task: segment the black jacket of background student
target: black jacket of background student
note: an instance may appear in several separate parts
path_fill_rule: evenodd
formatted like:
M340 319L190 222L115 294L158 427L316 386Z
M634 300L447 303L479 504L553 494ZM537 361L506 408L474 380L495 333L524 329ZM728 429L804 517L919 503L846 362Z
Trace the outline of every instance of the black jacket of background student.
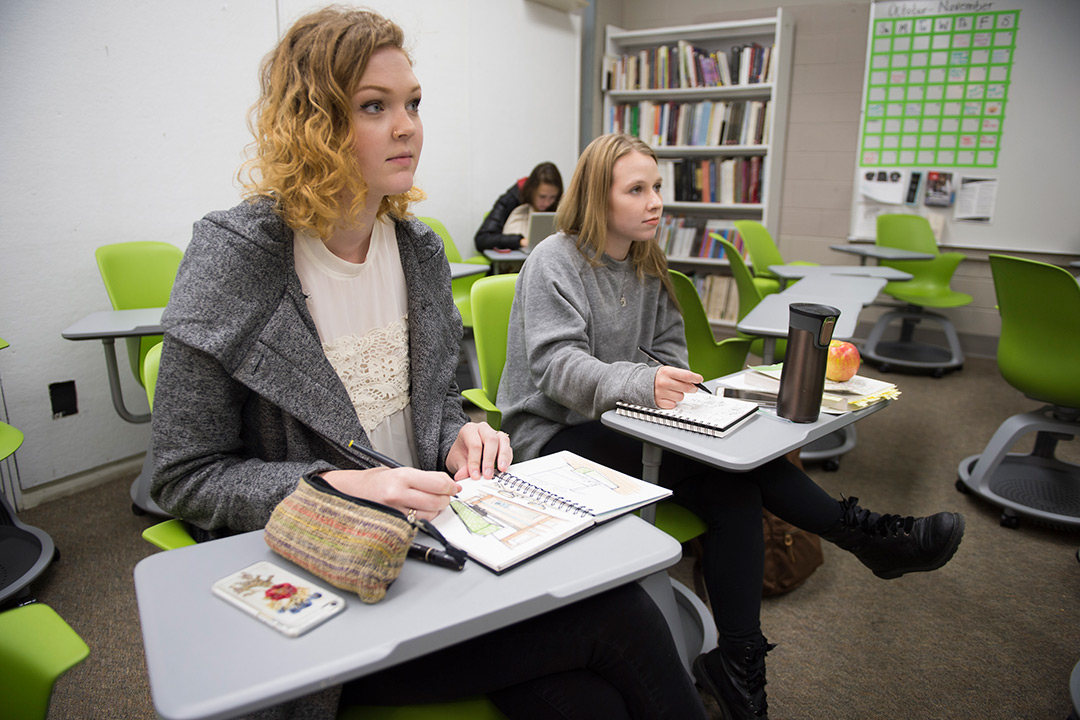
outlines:
M503 234L502 230L505 223L512 211L523 203L519 181L513 185L497 200L480 227L475 236L474 241L475 246L478 251L490 249L519 249L523 236L519 234Z

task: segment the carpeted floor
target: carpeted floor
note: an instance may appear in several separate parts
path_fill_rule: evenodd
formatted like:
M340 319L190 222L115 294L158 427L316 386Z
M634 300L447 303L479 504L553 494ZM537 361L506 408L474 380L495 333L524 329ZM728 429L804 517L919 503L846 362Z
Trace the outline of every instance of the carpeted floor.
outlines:
M896 404L858 424L858 446L842 458L838 472L826 472L812 463L807 470L828 492L858 497L861 504L879 512L921 515L948 508L966 513L967 534L954 560L938 572L887 581L876 579L852 557L826 543L826 562L801 589L765 602L762 618L764 633L779 645L768 660L770 716L776 719L955 718L966 719L1064 718L1069 712L1068 677L1080 655L1080 568L1076 556L1080 534L1024 523L1015 531L999 526L999 510L954 489L958 461L980 451L1003 418L1035 407L1001 379L992 360L969 359L963 370L939 380L911 375L889 375L904 391ZM152 718L131 572L138 560L155 551L138 536L153 519L131 515L127 477L22 513L20 519L49 532L62 556L33 587L34 596L54 607L91 646L90 658L59 681L49 718ZM1080 457L1076 441L1062 445L1059 455L1077 463ZM683 560L672 572L690 586L688 560Z

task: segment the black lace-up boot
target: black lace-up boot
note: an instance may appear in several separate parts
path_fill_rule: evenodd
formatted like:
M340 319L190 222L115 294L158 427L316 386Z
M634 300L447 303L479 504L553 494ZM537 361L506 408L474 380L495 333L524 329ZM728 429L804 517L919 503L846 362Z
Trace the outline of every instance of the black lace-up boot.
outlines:
M897 578L908 572L923 572L935 570L946 564L956 552L964 533L964 516L958 513L941 512L931 516L920 518L876 514L860 507L856 497L841 500L842 514L836 525L820 537L852 553L877 576L886 579Z
M717 648L698 657L693 664L693 671L698 684L716 699L724 715L724 720L756 720L767 719L765 655L776 646L768 643L762 635L753 641L729 642L721 638Z

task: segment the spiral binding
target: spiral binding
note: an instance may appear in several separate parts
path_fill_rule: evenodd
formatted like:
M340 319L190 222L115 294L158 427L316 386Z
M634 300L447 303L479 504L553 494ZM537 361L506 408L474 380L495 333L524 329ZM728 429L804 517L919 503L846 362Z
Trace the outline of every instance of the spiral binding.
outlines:
M636 419L716 437L724 437L727 430L689 418L679 416L671 412L660 409L648 408L643 406L619 402L616 407L616 413L622 415Z
M550 491L546 490L506 471L495 474L495 480L499 486L522 495L528 499L538 501L567 513L582 516L590 516L594 514L594 510L588 507L562 497Z

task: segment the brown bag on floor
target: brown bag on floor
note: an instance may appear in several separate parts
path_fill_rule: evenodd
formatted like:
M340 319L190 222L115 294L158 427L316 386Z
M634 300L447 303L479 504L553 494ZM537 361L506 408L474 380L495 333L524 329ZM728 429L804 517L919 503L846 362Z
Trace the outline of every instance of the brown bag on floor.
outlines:
M764 554L764 568L763 597L781 595L799 587L824 561L820 538L814 534L806 532L782 520L766 510L763 510Z

